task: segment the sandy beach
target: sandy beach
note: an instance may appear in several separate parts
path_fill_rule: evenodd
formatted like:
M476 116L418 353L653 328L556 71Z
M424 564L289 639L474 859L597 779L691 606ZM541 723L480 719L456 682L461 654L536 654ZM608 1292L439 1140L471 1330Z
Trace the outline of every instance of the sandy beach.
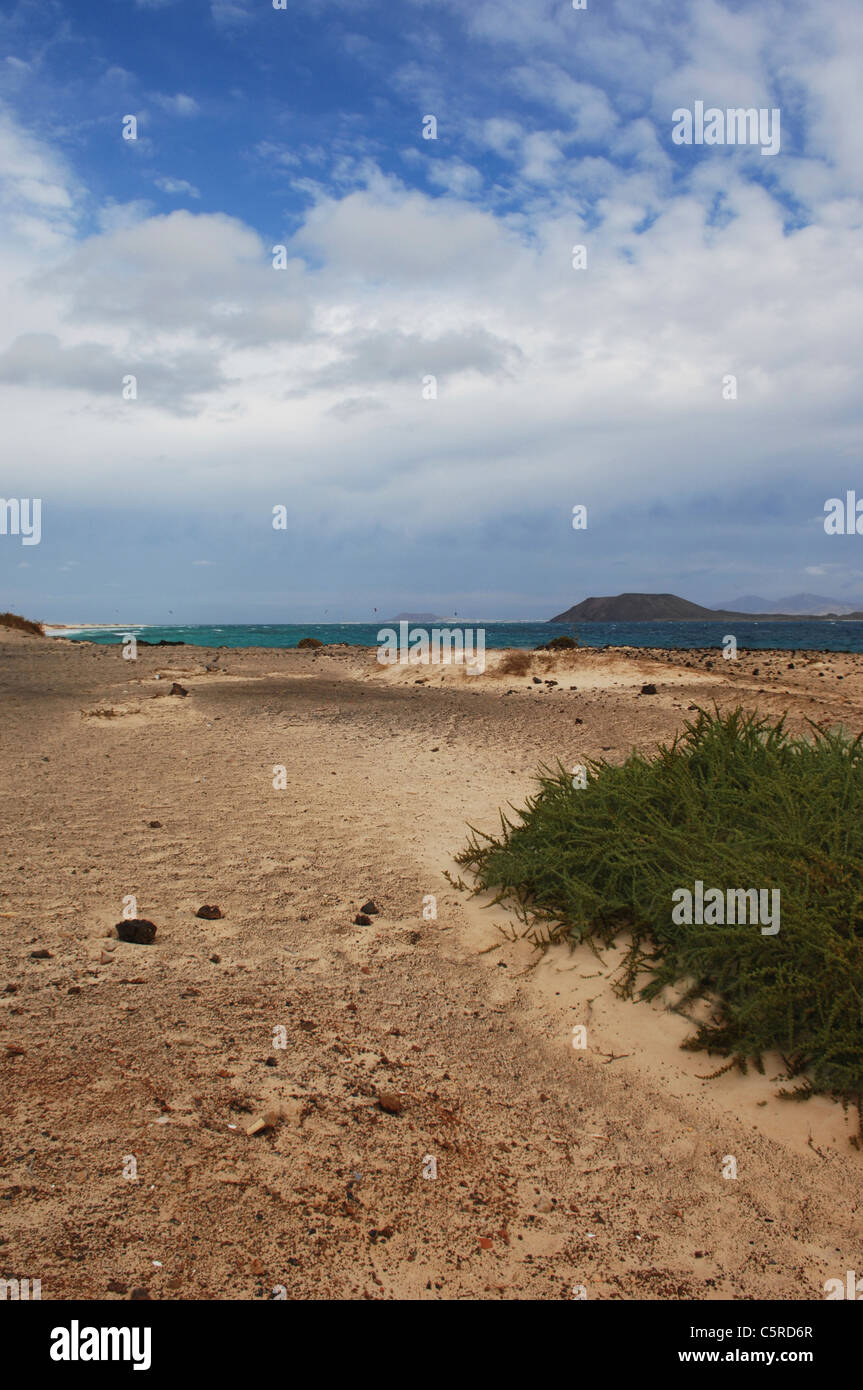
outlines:
M524 675L499 671L503 653L488 652L486 673L377 666L374 651L341 646L312 651L140 647L133 662L114 647L0 631L4 867L0 943L0 1187L3 1266L42 1279L42 1298L264 1299L273 1298L566 1299L822 1299L824 1281L861 1266L863 1152L857 1145L858 1115L821 1096L799 1105L781 1099L783 1061L706 1080L724 1061L679 1049L692 1026L665 1006L619 1000L611 985L621 952L531 948L511 913L460 890L454 860L471 827L494 832L500 808L523 805L539 765L622 758L674 736L696 705L752 708L858 732L863 726L863 656L812 652L721 653L623 649L534 654ZM128 896L158 931L151 945L119 942L115 930ZM590 1047L573 1049L572 1026L590 1022ZM381 909L366 926L353 920L370 899ZM205 903L222 911L214 921L195 916ZM737 1179L722 1177L727 1155L736 1158Z

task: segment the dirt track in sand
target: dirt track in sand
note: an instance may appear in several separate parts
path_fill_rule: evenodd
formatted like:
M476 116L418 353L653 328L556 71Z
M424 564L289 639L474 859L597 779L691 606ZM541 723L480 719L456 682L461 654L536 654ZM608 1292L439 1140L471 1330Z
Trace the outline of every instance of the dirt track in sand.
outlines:
M507 914L482 909L443 877L470 824L493 830L499 806L523 802L538 764L624 754L672 735L693 702L744 703L857 730L863 725L863 659L843 656L745 654L733 667L712 654L587 652L534 668L553 687L495 673L466 678L451 670L420 686L414 672L376 670L367 652L140 650L137 663L123 662L117 649L6 635L0 643L4 855L0 958L0 1277L41 1278L43 1297L126 1298L137 1288L163 1299L287 1297L570 1298L582 1286L589 1298L822 1297L823 1281L861 1266L861 1155L850 1143L857 1120L826 1099L793 1106L777 1100L779 1059L766 1075L699 1080L721 1062L678 1051L687 1026L677 1015L615 1000L607 981L614 962L556 948L540 960L494 928ZM149 948L109 939L127 894L159 930ZM248 1137L246 1127L271 1105L284 1112L275 1127ZM383 910L368 927L352 920L370 896ZM590 1048L571 1048L572 1025L590 1020ZM184 684L189 696L163 696L155 673ZM224 917L208 922L193 915L202 903L218 903ZM401 1114L380 1110L381 1091L400 1095ZM722 1179L725 1156L737 1158L738 1179ZM274 766L286 767L287 789L272 788ZM437 920L422 917L427 895L437 897ZM638 695L643 680L657 684L657 696ZM134 1155L138 1181L122 1176Z

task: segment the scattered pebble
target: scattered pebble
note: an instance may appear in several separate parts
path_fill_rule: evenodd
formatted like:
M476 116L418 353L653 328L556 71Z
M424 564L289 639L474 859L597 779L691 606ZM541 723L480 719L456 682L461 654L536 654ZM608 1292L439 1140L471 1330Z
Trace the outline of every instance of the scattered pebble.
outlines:
M273 1129L276 1127L281 1117L281 1110L277 1107L270 1107L252 1120L245 1130L246 1135L250 1137L258 1133Z

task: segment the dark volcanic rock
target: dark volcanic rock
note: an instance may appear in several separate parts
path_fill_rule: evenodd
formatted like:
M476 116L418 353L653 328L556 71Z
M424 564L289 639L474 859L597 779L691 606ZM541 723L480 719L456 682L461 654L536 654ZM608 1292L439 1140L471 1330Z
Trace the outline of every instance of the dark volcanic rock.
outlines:
M222 918L223 914L220 908L216 905L202 905L196 912L196 917L208 920L217 920Z
M360 912L364 914L380 914L380 909L373 900L370 900L361 907Z
M653 695L657 694L657 687L653 684L646 684L641 687L640 695Z
M157 930L156 926L151 921L144 919L124 919L115 926L120 941L137 944L151 944L155 937Z
M169 694L184 697L188 695L188 690L176 682L173 682L170 689Z

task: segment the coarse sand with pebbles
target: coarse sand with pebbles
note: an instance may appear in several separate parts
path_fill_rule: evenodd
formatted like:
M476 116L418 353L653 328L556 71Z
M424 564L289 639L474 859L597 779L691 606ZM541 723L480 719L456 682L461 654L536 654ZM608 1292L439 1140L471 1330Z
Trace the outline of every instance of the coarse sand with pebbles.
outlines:
M789 713L794 730L813 722L863 728L863 657L828 653L721 653L623 649L530 654L526 664L490 651L486 669L378 667L374 651L340 646L311 651L140 648L133 663L116 648L0 631L4 864L0 949L0 1276L41 1278L43 1298L256 1299L287 1298L810 1299L860 1263L863 1154L855 1145L858 1116L827 1099L782 1102L783 1061L706 1080L724 1061L679 1049L692 1025L664 1005L619 1000L611 985L620 950L532 950L510 913L458 889L454 859L472 827L495 832L500 808L523 805L539 765L647 751L679 730L695 704ZM156 924L152 944L117 939L123 912ZM589 1048L572 1047L574 1026L589 1026Z

